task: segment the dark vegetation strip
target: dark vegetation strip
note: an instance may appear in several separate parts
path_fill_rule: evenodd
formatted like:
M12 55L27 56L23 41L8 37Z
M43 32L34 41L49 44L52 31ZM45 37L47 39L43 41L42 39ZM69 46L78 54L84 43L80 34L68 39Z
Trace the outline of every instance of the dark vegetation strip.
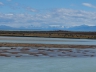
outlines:
M43 37L56 38L72 38L85 39L96 39L96 32L83 32L69 31L0 31L0 36L15 36L28 37Z

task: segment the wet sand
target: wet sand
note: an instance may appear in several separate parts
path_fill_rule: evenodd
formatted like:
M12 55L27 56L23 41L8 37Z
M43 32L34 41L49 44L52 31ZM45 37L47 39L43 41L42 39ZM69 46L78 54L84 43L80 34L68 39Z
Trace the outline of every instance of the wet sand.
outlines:
M61 44L38 44L24 43L0 43L0 47L35 47L39 48L37 47L48 48L96 48L96 45L75 45Z
M68 48L38 48L32 47L34 48L30 47L0 47L0 57L96 57L96 49L93 48L92 50L92 48L84 49Z
M58 44L31 44L17 43L0 43L0 57L96 57L96 45L66 45L60 44L62 45Z

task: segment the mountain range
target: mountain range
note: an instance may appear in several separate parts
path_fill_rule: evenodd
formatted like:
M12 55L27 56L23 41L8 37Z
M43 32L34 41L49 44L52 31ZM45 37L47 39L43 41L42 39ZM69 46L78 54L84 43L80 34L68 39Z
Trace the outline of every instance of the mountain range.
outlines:
M47 30L62 30L75 31L96 31L96 26L92 26L84 25L77 26L69 27L55 26L49 26L35 27L33 26L29 27L25 28L27 27L21 27L17 28L4 25L1 25L0 28L0 30L21 30L19 31L24 30L28 30L31 31L29 30L34 31L38 30L36 31L40 30L38 31Z

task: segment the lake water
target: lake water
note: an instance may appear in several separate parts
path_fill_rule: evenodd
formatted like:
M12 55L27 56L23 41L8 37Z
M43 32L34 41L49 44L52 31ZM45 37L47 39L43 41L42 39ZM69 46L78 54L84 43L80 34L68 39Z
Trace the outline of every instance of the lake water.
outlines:
M20 58L12 57L0 57L0 72L96 72L96 57L47 57L49 58L45 57L18 57ZM70 44L85 45L96 45L96 40L86 39L72 39L56 38L44 38L28 37L5 37L1 36L0 38L0 42L3 43L35 43L39 44L37 43L41 44L39 43L44 44Z
M96 58L40 58L36 57L38 58L0 58L0 72L96 72Z
M96 45L96 40L88 39L72 39L58 38L47 38L33 37L8 37L0 36L0 43L31 43L44 44L69 44L82 45Z

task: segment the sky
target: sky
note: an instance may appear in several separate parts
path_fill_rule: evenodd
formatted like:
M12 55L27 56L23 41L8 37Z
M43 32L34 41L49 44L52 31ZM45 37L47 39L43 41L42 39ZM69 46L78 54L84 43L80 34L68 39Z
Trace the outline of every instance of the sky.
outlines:
M0 0L0 25L4 25L14 27L28 27L32 26L35 27L52 26L58 26L65 27L65 26L67 27L83 25L95 26L96 24L96 0Z

